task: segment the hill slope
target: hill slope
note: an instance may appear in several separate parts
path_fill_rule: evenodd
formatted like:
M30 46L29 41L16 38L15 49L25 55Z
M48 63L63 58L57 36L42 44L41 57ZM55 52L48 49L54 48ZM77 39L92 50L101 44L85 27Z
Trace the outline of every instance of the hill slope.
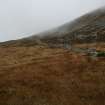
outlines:
M74 43L85 43L100 42L105 41L105 8L102 8L98 9L79 18L73 21L62 26L55 29L56 30L49 31L45 33L43 33L39 36L43 36L40 38L42 42L45 42L50 44L50 43L54 44L55 42L55 44L64 43L62 44L67 43L69 44ZM37 37L35 36L31 37L34 39L34 37Z
M99 57L101 58L88 56L82 52L76 52L72 50L64 49L65 45L77 44L75 46L83 48L90 48L100 49L105 51L104 34L105 25L104 24L105 18L105 14L104 10L100 9L81 17L73 22L60 27L55 30L35 36L30 37L19 40L10 41L6 42L0 44L0 105L105 105L105 57ZM48 46L54 46L52 48ZM58 46L58 48L55 47Z
M56 48L54 49L37 46L33 46L35 47L14 47L0 48L0 105L105 105L105 58L101 59L94 59L90 57L82 55L83 54L78 54L62 49L58 49Z
M105 42L105 8L102 8L98 9L79 18L69 23L65 24L62 26L46 32L38 34L39 35L34 35L30 37L19 40L6 42L7 43L1 43L1 45L6 45L19 46L23 45L21 46L30 46L34 45L41 44L45 43L52 46L61 46L65 47L62 45L66 44L71 45L71 44L80 43L86 43L101 42Z

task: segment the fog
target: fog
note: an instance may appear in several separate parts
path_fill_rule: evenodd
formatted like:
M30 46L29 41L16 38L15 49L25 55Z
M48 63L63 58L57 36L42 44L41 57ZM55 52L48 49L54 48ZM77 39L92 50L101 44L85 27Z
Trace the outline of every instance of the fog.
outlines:
M88 12L105 5L105 0L0 0L0 41L4 41L16 39L24 37L44 31L60 25L70 21Z

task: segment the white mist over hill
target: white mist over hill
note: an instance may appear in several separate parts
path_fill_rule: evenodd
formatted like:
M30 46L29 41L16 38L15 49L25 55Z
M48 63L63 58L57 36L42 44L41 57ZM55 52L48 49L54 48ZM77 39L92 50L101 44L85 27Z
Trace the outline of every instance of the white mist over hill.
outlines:
M105 4L104 0L0 0L0 41L4 41L8 40L17 39L19 38L28 36L39 32L53 28L72 20L95 9L105 5Z

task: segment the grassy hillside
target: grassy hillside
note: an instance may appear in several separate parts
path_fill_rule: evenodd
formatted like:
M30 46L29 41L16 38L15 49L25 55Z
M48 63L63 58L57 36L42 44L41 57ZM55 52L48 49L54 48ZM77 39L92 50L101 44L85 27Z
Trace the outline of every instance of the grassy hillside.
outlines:
M47 32L43 33L38 36L34 36L26 38L19 40L10 41L2 43L0 43L0 105L105 105L105 58L102 54L105 54L105 12L103 8L83 16L76 20L70 23L64 25L52 31ZM89 50L93 50L97 50L102 51L101 55L101 57L93 56L89 56L85 51ZM70 48L72 44L72 48Z
M105 72L105 58L92 58L81 53L70 52L70 51L62 49L51 49L47 47L35 46L37 47L16 47L0 48L0 105L104 105L105 103L105 83Z

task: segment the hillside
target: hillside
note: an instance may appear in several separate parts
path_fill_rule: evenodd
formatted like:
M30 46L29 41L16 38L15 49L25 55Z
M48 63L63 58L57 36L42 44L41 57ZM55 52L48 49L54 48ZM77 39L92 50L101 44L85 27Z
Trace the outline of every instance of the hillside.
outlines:
M83 55L85 54L71 52L67 50L54 48L56 49L47 48L39 46L34 46L36 47L14 47L0 48L0 105L70 105L103 105L105 104L105 73L105 58L93 58ZM101 47L103 47L102 44Z
M18 40L9 41L0 43L0 105L105 105L105 57L103 56L99 57L95 56L90 56L84 53L83 49L93 49L98 50L105 51L105 39L104 41L105 36L104 31L105 33L105 9L103 8L87 14L69 23L62 26L51 31L46 32L39 35L34 35L30 37ZM70 51L69 47L72 45L73 47Z
M71 44L86 43L92 43L105 42L105 8L101 8L85 15L80 17L69 23L67 23L57 28L35 35L32 35L31 37L20 39L22 40L10 41L5 43L1 43L0 45L5 45L3 46L8 45L17 46L30 46L40 44L46 44L50 46L59 47L65 47L64 43L70 46Z
M99 9L98 9L92 12L80 17L73 21L55 29L51 31L46 32L39 35L40 36L42 37L38 38L43 42L50 44L56 44L56 45L67 43L65 44L71 45L69 44L84 43L88 43L101 42L105 42L105 8L101 8ZM32 36L32 39L35 39L33 38L37 36Z

